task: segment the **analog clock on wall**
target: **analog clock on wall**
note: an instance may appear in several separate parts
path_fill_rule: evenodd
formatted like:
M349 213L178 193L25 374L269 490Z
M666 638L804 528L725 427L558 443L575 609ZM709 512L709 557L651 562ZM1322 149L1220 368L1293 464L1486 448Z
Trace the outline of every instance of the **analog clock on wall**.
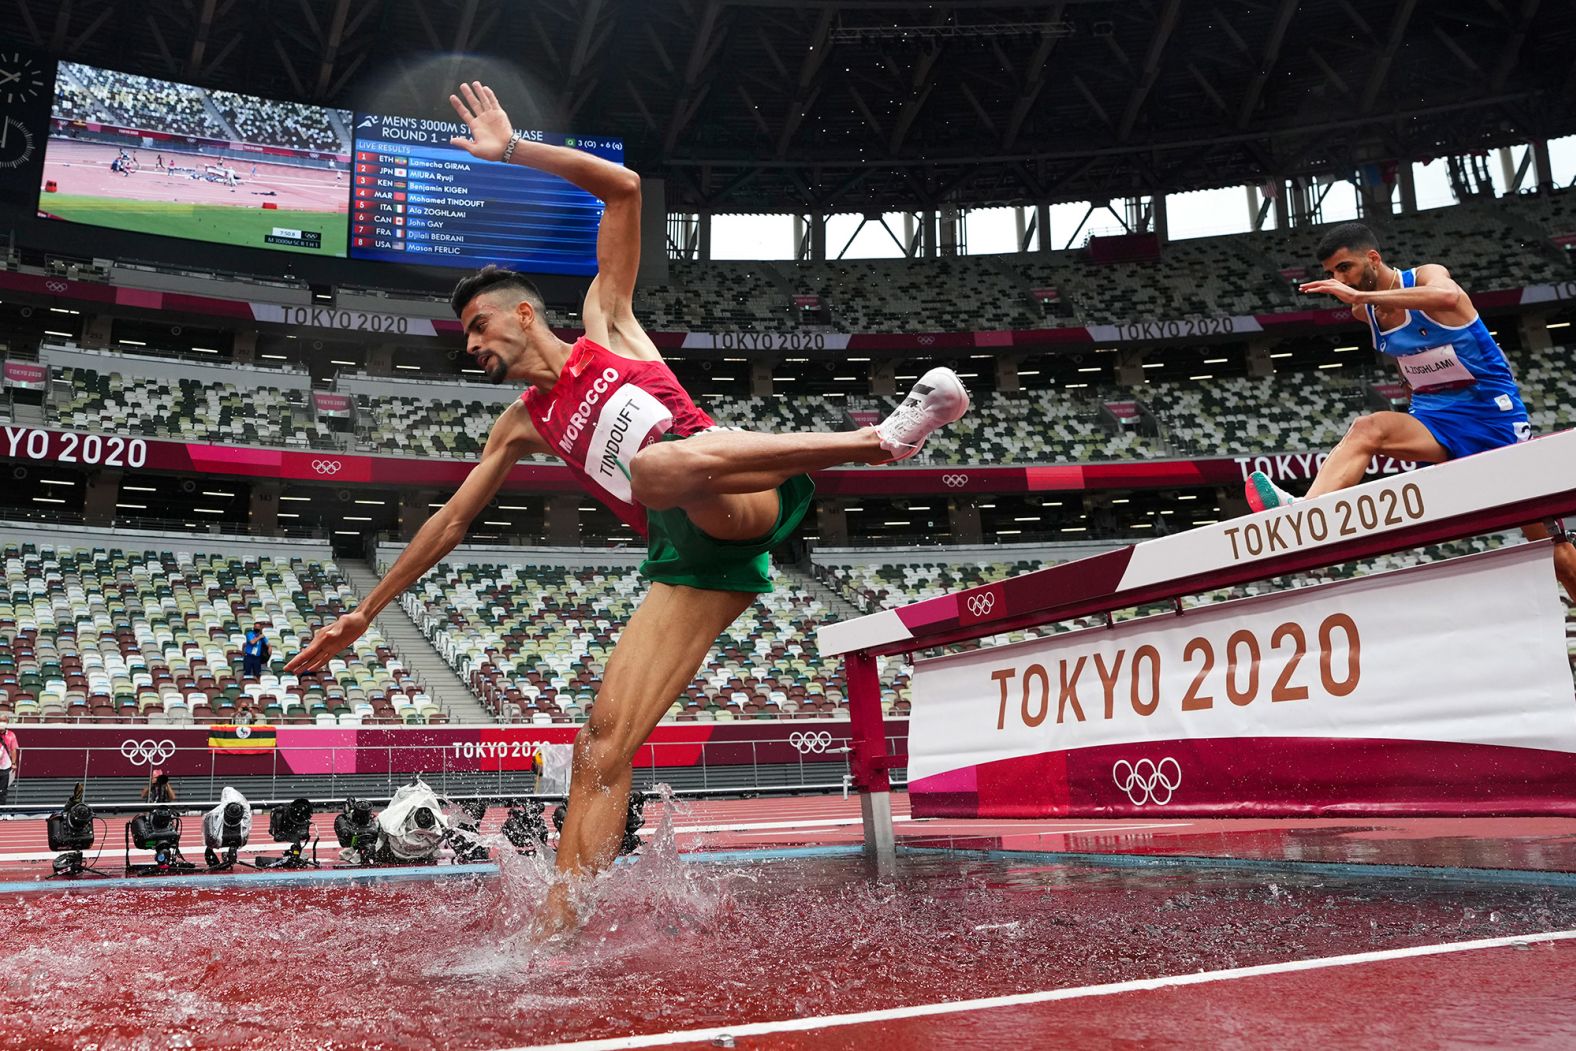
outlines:
M0 103L7 107L24 104L38 97L43 90L45 82L44 72L33 58L16 52L8 54L0 51Z

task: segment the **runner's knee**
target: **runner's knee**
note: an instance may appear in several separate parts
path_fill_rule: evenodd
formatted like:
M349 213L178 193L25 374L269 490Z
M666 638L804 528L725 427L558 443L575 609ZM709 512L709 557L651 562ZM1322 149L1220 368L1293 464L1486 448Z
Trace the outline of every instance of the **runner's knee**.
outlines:
M1345 440L1354 446L1370 453L1377 452L1384 442L1387 430L1383 422L1373 415L1364 415L1356 418L1349 429Z
M634 752L622 738L623 734L617 720L613 716L600 714L597 706L593 705L591 715L577 734L575 740L575 768L588 769L596 774L599 782L606 783L630 766Z

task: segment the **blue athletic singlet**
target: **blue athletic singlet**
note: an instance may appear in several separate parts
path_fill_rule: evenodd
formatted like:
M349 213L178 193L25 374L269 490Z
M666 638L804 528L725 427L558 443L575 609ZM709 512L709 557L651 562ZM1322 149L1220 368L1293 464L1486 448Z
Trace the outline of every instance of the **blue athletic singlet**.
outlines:
M1531 436L1527 413L1508 362L1480 316L1464 326L1443 326L1420 310L1406 310L1404 323L1395 328L1381 331L1373 305L1365 307L1374 347L1380 352L1395 358L1411 394L1411 413L1425 424L1452 456L1457 457L1526 440ZM1416 287L1415 270L1401 270L1401 288Z

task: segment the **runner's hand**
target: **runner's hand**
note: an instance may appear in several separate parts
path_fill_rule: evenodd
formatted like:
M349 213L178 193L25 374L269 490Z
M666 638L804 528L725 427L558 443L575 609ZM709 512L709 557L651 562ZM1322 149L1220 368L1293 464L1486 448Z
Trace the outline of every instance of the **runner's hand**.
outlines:
M1305 294L1329 294L1348 304L1357 304L1363 295L1361 290L1354 288L1334 279L1322 279L1311 282L1305 283L1300 286L1300 291Z
M491 89L478 81L459 85L459 95L450 95L449 99L457 113L470 129L471 137L456 136L451 138L451 144L468 152L481 160L500 161L513 132L512 125Z
M342 616L313 635L309 644L286 664L284 671L297 674L316 671L327 664L330 659L347 648L366 631L370 620L358 609Z

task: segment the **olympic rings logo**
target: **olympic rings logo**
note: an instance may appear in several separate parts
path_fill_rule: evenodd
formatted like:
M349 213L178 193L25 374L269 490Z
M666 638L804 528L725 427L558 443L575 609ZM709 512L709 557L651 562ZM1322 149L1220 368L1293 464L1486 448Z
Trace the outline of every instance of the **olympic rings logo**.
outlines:
M134 741L130 740L124 741L120 747L120 754L135 765L145 765L152 766L172 758L176 750L173 740L166 739L158 742L150 740Z
M342 461L334 460L314 459L311 464L312 469L319 474L330 475L336 474L342 469Z
M925 335L923 334L916 337L916 342L920 345L927 346L932 345L935 341L935 337L932 335Z
M970 596L966 601L969 612L976 618L984 617L992 611L996 603L996 594L992 590L983 593Z
M817 754L826 752L830 748L832 741L832 736L829 731L807 732L795 731L789 735L789 743L798 750L801 755L813 753Z
M64 294L70 289L67 281L50 279L46 281L44 286L46 291L57 294Z
M942 481L945 486L953 488L962 488L968 483L968 477L966 474L946 474L942 476Z
M1127 760L1118 760L1113 767L1112 773L1114 782L1136 807L1151 802L1161 806L1170 802L1174 793L1180 786L1182 777L1179 763L1174 758L1167 756L1157 763L1147 757L1130 764Z

